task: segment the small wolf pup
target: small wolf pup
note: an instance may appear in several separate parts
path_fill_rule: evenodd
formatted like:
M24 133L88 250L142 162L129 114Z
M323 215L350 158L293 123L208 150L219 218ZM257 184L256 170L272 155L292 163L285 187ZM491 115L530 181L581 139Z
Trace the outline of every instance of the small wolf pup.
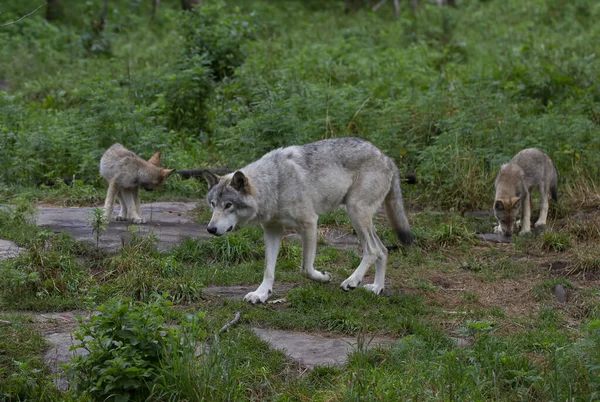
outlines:
M521 209L521 235L531 231L531 189L537 186L541 199L541 207L540 214L535 226L545 225L549 207L549 195L557 201L557 172L550 158L543 152L535 148L528 148L519 152L507 163L502 165L495 182L496 192L494 206L494 212L499 224L495 229L495 233L511 236L516 218Z
M319 141L302 146L292 146L271 151L258 160L235 172L220 177L208 171L203 172L210 189L206 197L213 213L207 229L210 234L220 236L230 231L237 225L261 225L264 231L266 255L263 281L256 291L248 293L244 299L252 303L266 302L272 290L276 262L285 226L298 229L302 239L302 272L306 277L319 282L329 282L330 275L314 269L317 241L317 226L318 216L344 205L363 248L363 257L357 269L340 286L347 291L358 287L370 266L376 264L375 282L364 287L378 295L384 288L385 271L388 251L374 231L372 217L384 202L388 218L400 241L407 246L413 242L413 236L404 209L398 169L393 161L371 143L357 138L339 138Z
M148 161L141 158L118 143L114 143L103 155L100 162L100 173L109 183L107 195L104 206L106 219L110 220L112 214L115 198L117 197L121 206L120 212L116 219L118 221L131 221L137 224L146 222L141 216L141 210L138 192L140 186L147 190L151 190L161 185L173 173L175 169L164 169L160 167L160 152L156 152Z

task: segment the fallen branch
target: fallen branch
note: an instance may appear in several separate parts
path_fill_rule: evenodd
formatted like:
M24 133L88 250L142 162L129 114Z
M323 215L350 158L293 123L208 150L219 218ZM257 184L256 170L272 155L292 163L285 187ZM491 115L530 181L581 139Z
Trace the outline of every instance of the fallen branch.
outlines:
M219 331L217 335L219 335L229 330L232 326L236 325L239 321L241 316L241 312L237 311L239 312L236 312L234 319L224 325Z
M207 169L183 170L176 170L176 173L184 179L194 178L200 180L203 178L203 172L208 171L219 176L227 174L231 172L232 170L228 168L215 168L213 169L209 168Z
M32 15L36 12L41 8L47 4L48 3L44 3L31 12L23 16L17 20L15 21L0 25L0 28L15 24Z
M3 325L9 326L12 325L12 322L4 320L0 320L0 324Z

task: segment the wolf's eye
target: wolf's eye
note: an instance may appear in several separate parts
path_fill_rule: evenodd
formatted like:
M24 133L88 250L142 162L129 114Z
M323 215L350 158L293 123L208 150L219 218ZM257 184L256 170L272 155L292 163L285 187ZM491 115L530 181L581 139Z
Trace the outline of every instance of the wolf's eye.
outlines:
M214 208L215 207L215 203L216 202L212 201L210 203L211 208Z
M232 203L229 202L225 204L225 209L230 209L228 208L232 207Z

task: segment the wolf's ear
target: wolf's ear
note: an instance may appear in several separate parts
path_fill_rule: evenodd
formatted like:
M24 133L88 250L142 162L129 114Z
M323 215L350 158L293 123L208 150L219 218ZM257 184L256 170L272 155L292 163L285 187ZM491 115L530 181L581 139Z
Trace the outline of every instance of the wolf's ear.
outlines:
M167 178L175 172L175 169L162 169L161 172L162 176L166 179Z
M242 193L247 193L249 189L248 186L248 181L246 176L240 171L236 171L233 176L231 182L231 187L238 191Z
M494 205L494 209L500 211L504 210L504 205L502 201L500 200L496 200Z
M514 206L518 205L519 201L521 201L521 197L511 197L510 201L512 206Z
M209 186L209 189L215 186L220 181L220 177L217 175L207 170L203 170L202 173L203 176L206 180Z
M148 160L149 163L155 166L160 167L160 157L161 153L162 152L158 151Z

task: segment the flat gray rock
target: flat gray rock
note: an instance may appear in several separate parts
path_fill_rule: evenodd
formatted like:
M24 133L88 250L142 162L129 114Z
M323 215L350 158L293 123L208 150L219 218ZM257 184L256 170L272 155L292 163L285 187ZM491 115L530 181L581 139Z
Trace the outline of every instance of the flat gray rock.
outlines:
M346 364L349 354L357 349L357 339L352 337L328 337L323 335L279 330L256 328L252 328L253 332L261 339L267 342L272 347L282 351L291 359L303 366L311 369L317 366L338 365ZM380 347L389 347L396 341L392 339L375 337L367 346L367 348Z
M50 313L36 314L32 316L33 321L37 323L45 334L45 339L50 346L44 355L44 360L52 373L56 375L54 379L55 386L63 391L67 389L68 383L63 371L61 364L70 362L75 356L88 354L87 350L80 348L70 351L71 347L81 343L73 338L73 334L78 324L76 316L83 316L85 321L89 321L91 315L96 315L100 312L90 312L80 310L58 313Z
M205 225L201 225L192 221L190 212L197 206L195 202L157 202L142 205L142 215L148 222L144 224L134 225L130 222L120 222L113 220L119 211L119 205L116 206L108 228L100 237L100 247L111 252L119 249L127 238L129 226L137 226L140 235L145 235L155 232L159 240L159 249L163 250L173 247L184 238L193 237L210 238ZM36 219L37 224L48 228L56 232L66 232L72 234L76 240L86 240L95 243L95 238L91 228L88 224L89 216L94 208L90 207L76 208L57 208L39 207Z
M17 246L17 245L10 241L0 239L0 261L3 260L16 257L17 256L26 250Z
M247 293L255 291L259 285L255 285L243 286L210 286L202 289L202 294L205 295L217 297L221 297L232 300L242 300ZM273 300L278 296L283 296L291 289L298 284L275 282L273 286L273 292L268 300Z
M87 350L80 348L74 350L70 350L72 346L80 345L81 342L78 341L73 338L73 334L69 332L58 332L45 335L45 340L49 343L50 347L44 356L44 360L54 375L55 373L54 382L56 387L62 390L66 390L68 386L68 381L60 364L68 363L77 356L88 354Z
M491 233L493 234L476 234L476 237L482 240L490 242L499 243L511 243L512 239L511 237Z

